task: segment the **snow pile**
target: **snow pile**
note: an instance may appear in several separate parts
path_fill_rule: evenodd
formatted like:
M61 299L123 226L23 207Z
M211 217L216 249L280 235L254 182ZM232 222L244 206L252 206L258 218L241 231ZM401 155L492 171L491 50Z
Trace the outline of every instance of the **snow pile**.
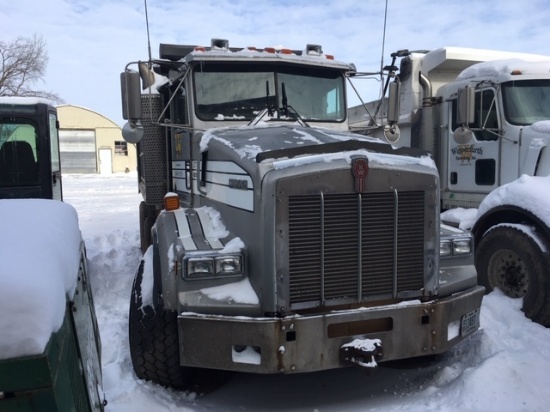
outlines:
M72 206L58 201L37 199L0 200L0 226L3 232L0 241L0 359L5 359L42 353L53 332L58 331L63 323L67 294L71 299L76 288L80 256L80 243L81 239L76 211Z
M466 230L470 230L473 226L477 218L478 208L454 208L445 211L441 213L441 217L442 221L451 223L457 225L461 229Z

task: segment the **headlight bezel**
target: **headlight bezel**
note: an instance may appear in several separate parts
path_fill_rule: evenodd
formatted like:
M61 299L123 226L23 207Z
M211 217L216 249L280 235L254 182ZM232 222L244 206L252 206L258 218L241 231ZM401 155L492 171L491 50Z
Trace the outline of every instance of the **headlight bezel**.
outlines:
M447 239L440 239L440 258L453 257L461 257L470 255L473 251L473 239L470 235L470 237L463 237Z
M183 257L182 265L183 271L182 275L183 279L192 281L196 280L219 279L223 279L241 277L244 275L244 259L242 253L226 253L222 254L216 253L190 253ZM232 266L233 270L228 270Z

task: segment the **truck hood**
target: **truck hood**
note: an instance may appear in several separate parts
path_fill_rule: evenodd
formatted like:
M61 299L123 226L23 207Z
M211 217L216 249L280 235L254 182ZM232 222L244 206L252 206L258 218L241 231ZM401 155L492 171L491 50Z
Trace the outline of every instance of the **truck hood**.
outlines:
M266 164L272 164L284 162L295 164L306 161L310 163L317 161L329 161L333 158L342 158L343 153L350 155L354 152L366 152L371 160L386 164L421 164L435 168L433 161L427 152L420 150L402 147L394 147L376 138L366 137L355 134L325 129L304 126L297 124L287 125L275 124L262 126L212 129L205 132L200 142L201 152L215 152L219 150L226 153L231 152L231 156L240 164L256 168L259 163Z

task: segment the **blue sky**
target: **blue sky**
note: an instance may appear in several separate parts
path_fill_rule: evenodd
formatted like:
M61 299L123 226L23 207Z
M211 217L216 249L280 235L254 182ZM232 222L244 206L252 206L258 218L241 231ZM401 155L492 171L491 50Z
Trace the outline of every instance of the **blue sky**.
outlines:
M282 45L294 49L302 49L307 44L321 44L325 52L343 61L355 63L359 71L378 71L381 65L385 1L363 0L281 0L277 1L253 0L147 0L152 56L158 57L158 43L196 44L209 46L211 38L226 38L233 47L257 46L261 47ZM0 40L7 42L21 36L39 35L45 40L49 57L46 76L37 88L57 93L66 103L80 106L99 112L121 126L124 122L121 115L119 76L129 61L147 60L148 52L144 0L0 0ZM389 63L390 53L400 49L433 49L445 46L470 47L550 55L550 0L502 0L498 1L452 0L388 0L388 6L384 52L384 63ZM374 80L366 80L357 84L363 98L368 100L375 99L380 85Z

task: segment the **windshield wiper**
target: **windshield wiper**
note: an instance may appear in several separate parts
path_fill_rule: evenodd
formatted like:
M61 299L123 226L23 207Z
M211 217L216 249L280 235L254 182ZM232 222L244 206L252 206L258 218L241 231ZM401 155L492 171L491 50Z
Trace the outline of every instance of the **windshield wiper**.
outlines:
M276 110L278 120L283 120L282 117L288 117L297 120L302 126L307 127L311 127L299 114L292 106L288 105L288 99L286 93L285 82L281 83L282 103L282 108L276 109L273 104L269 104L269 83L270 82L266 81L266 106L261 112L257 114L255 118L251 120L248 124L250 126L256 125L267 116L269 121L273 120L274 115Z
M281 83L282 101L282 106L281 113L285 116L291 116L291 112L294 115L295 119L299 121L300 124L306 127L310 127L300 115L292 106L288 105L288 99L287 97L285 83L283 82Z

